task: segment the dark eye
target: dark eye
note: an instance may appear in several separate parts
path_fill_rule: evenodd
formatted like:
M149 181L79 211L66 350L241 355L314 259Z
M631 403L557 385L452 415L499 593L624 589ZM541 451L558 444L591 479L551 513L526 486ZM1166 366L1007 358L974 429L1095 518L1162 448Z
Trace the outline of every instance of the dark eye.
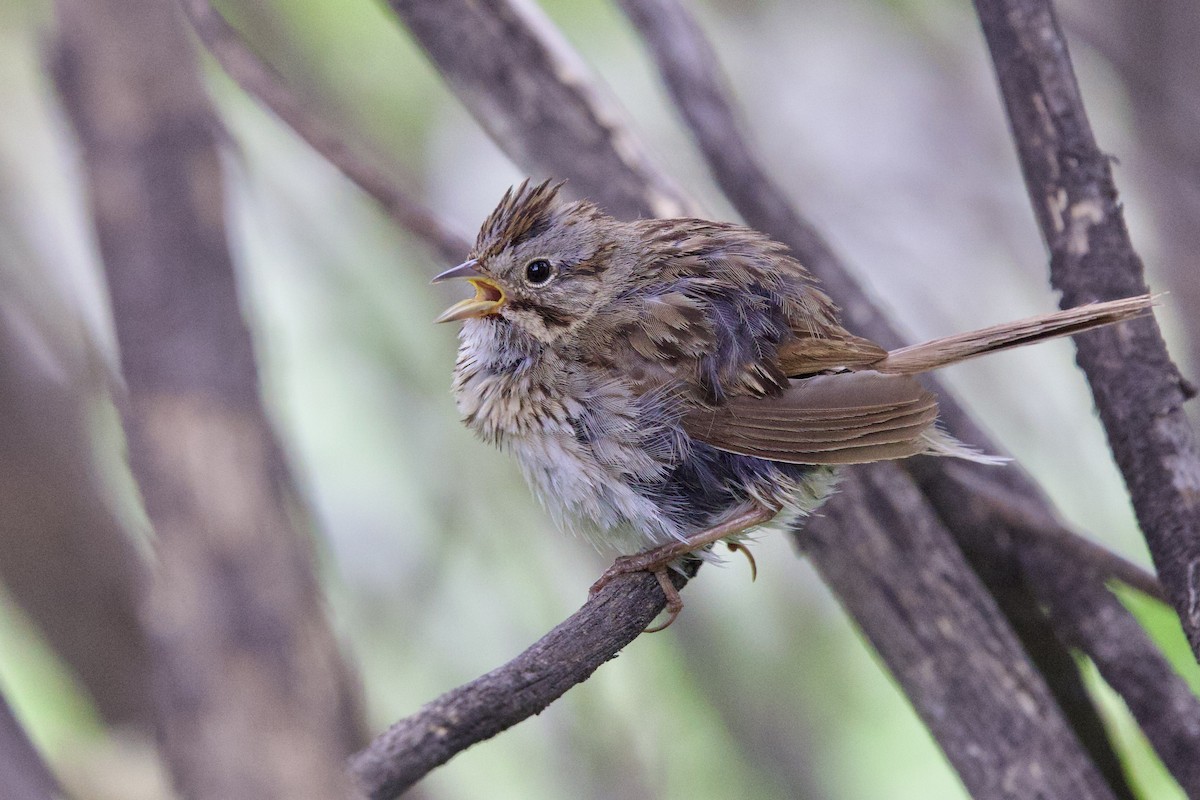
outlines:
M535 285L545 284L554 274L554 269L551 263L545 259L540 258L530 261L525 268L525 277L528 283Z

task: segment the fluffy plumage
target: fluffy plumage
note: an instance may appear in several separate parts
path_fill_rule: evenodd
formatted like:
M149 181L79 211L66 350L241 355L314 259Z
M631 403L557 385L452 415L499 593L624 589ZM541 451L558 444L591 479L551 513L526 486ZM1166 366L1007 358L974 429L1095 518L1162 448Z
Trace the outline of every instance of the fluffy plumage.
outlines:
M935 430L937 403L910 375L980 354L1103 325L1145 313L1149 297L1085 307L889 353L840 327L835 306L783 246L743 226L692 219L616 221L587 203L560 203L556 186L526 184L508 192L482 228L469 262L444 275L469 279L478 295L447 312L445 319L464 319L453 388L463 419L485 440L513 452L535 492L562 525L587 535L595 544L627 554L684 541L748 509L808 514L833 488L833 466L931 453L973 457L973 453Z

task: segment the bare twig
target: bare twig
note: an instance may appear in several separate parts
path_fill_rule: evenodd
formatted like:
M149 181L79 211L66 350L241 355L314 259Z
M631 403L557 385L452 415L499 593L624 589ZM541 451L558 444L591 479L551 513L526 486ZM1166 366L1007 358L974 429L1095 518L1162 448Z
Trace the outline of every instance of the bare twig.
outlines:
M977 473L964 465L951 463L945 466L955 480L970 489L972 495L958 506L962 513L959 523L991 531L998 527L1010 529L1028 549L1052 553L1054 563L1069 563L1077 570L1092 574L1101 581L1117 580L1162 602L1167 602L1162 586L1154 576L1141 567L1072 531L1064 524L1043 514L1041 509L1031 507L1021 494L980 478ZM919 478L925 474L920 470L912 470Z
M306 533L297 527L288 472L261 404L253 346L239 306L233 266L226 244L220 166L213 137L215 126L182 22L171 6L153 0L60 0L56 85L81 144L95 230L107 276L128 395L122 403L132 467L156 534L156 571L143 613L150 633L157 721L165 754L181 793L190 798L327 798L343 796L351 789L341 764L357 743L359 726L351 683L326 620Z
M1034 211L1051 254L1051 280L1063 293L1063 307L1146 292L1141 261L1134 251L1125 226L1108 159L1097 146L1089 126L1062 34L1050 4L1044 0L975 0L995 67ZM1181 404L1193 393L1170 359L1154 319L1146 318L1078 338L1078 361L1084 370L1161 580L1180 618L1194 653L1200 658L1200 450Z
M362 154L362 146L353 147L348 143L344 132L338 130L296 97L280 76L259 58L207 0L180 0L198 36L224 69L242 89L262 102L311 146L377 201L397 223L427 241L445 261L460 261L470 249L470 242L465 236L402 188L394 172L377 165L377 159Z
M54 778L11 711L4 697L0 694L0 795L7 800L52 800L62 795Z
M573 686L587 679L596 669L638 636L663 608L666 601L656 579L647 573L634 573L617 578L587 601L578 611L513 660L495 670L432 701L415 714L394 724L351 760L351 768L365 794L373 800L390 800L421 779L425 774L473 744L485 740L539 712ZM681 575L672 576L678 588L686 582Z

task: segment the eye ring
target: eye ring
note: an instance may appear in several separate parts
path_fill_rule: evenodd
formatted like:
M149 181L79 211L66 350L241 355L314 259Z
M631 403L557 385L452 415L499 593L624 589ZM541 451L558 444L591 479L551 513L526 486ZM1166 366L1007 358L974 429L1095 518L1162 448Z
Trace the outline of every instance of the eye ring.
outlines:
M548 259L542 258L535 258L527 263L525 267L525 281L531 285L538 286L546 284L555 274L555 270L552 264Z

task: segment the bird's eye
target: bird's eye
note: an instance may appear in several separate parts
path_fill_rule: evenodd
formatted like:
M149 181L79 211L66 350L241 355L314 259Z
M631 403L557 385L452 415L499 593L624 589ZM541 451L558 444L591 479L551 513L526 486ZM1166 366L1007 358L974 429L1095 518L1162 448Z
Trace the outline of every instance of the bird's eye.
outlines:
M547 259L541 258L530 261L525 268L525 277L527 282L533 285L538 285L546 283L554 275L554 269L551 263Z

